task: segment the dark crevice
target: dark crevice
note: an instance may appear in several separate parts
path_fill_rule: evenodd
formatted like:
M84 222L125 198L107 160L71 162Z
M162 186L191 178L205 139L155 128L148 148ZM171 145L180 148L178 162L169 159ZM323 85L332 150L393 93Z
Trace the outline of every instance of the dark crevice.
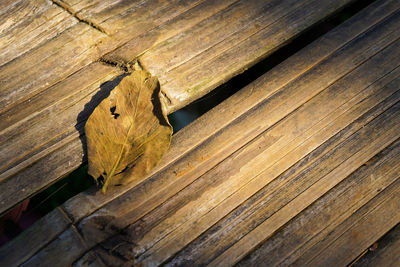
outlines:
M117 68L118 68L124 72L126 73L130 73L136 70L145 70L145 69L140 62L140 60L139 59L135 59L129 62L120 61L112 60L108 59L104 57L102 57L97 61L103 64Z
M103 64L118 68L122 70L123 72L128 73L130 71L128 67L128 64L123 62L111 61L102 57L102 58L99 59L99 62L103 63Z
M193 102L187 106L169 115L168 117L174 127L174 134L178 131L217 105L267 72L323 35L353 16L360 11L375 1L373 0L359 0L351 3L326 18L318 23L312 26L285 45L277 50L271 55L254 65L247 70L231 79L201 98Z
M84 23L97 30L104 34L108 35L108 34L104 28L97 24L89 20L84 18L78 13L73 10L73 8L66 3L60 0L51 0L53 4L54 4L58 6L73 16L80 22Z

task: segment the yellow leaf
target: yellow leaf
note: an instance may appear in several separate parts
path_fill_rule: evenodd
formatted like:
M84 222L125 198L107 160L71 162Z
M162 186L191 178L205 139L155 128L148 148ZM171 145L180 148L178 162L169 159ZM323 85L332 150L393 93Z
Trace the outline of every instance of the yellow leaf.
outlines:
M160 99L160 92L157 79L146 71L138 70L125 78L111 91L110 95L99 104L89 118L85 126L85 132L87 140L89 168L87 172L97 180L103 176L104 182L101 192L105 193L109 185L125 184L141 178L157 165L163 155L169 148L172 132L172 128L167 119L164 104ZM130 168L129 175L116 175Z

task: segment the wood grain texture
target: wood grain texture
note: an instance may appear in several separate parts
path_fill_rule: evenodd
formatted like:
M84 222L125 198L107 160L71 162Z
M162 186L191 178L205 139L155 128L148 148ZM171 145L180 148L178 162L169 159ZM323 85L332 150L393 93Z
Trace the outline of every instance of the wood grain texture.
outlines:
M121 40L97 29L88 19L79 16L58 1L42 1L36 3L17 1L4 2L3 12L14 10L16 15L25 18L21 21L10 19L11 13L1 21L2 33L7 34L1 43L8 49L2 51L18 52L14 45L19 44L27 50L17 55L6 64L0 67L0 82L2 86L0 93L1 139L1 178L3 190L14 196L10 199L5 196L0 202L0 212L3 212L27 197L49 185L67 174L85 161L83 138L83 126L97 100L111 89L102 88L106 81L111 83L122 74L121 69L96 62L106 53L117 47ZM57 20L72 20L75 24L58 29L62 24L50 21L34 31L39 31L45 29L47 34L36 36L37 32L30 32L30 28L35 26L31 21L42 23L59 13L63 16ZM185 6L175 6L172 2L159 7L160 13L166 5L172 11L159 17L165 22L196 3L192 1ZM22 44L30 38L41 42L39 46L32 42L32 46ZM60 161L54 165L59 167L53 171L45 167L56 162L57 157ZM130 14L124 19L130 21L136 14ZM21 39L7 41L8 35ZM28 176L30 166L37 171ZM134 38L130 33L125 32L125 37ZM64 154L69 155L70 159L59 157ZM41 62L33 67L32 62ZM14 46L9 46L7 42L12 42ZM152 8L158 4L153 1ZM130 27L138 28L136 24ZM50 10L47 15L46 10Z
M333 4L329 1L323 1L316 5L316 1L306 0L294 2L270 0L265 2L255 1L177 1L79 1L43 0L38 2L11 1L3 2L0 11L6 14L0 22L0 28L3 36L0 47L6 60L0 67L0 148L2 152L0 158L0 190L10 192L0 199L0 214L19 202L53 183L86 161L83 126L97 100L113 87L107 83L116 84L128 62L138 59L154 74L164 77L160 87L167 97L173 96L177 90L187 90L186 86L206 80L205 73L210 71L210 65L214 65L219 74L214 76L213 81L197 88L195 94L186 94L168 103L168 114L193 101L274 51L286 42L318 21L351 2L351 0L342 0ZM286 23L292 25L289 30L282 26ZM9 19L15 14L20 20ZM344 35L337 45L347 39ZM272 41L273 45L266 45L266 40ZM196 46L189 45L191 41L196 42ZM118 194L129 189L121 189ZM386 6L394 5L389 1ZM54 170L47 166L56 166Z
M338 55L331 56L332 60L318 66L318 69L330 70L322 78L319 71L310 71L306 73L293 84L283 88L281 92L272 96L251 111L256 115L247 114L240 117L234 122L230 124L223 130L211 136L206 142L189 153L182 159L176 162L167 169L159 173L143 185L100 209L98 214L107 214L107 218L118 217L118 225L123 224L125 218L128 222L134 220L160 204L173 194L178 192L195 180L226 157L241 147L243 143L247 143L270 126L277 122L308 100L326 88L326 86L333 82L346 72L346 67L351 68L352 64L359 63L355 58L369 58L361 47L348 45L348 48L356 52L344 53L338 52ZM266 167L264 161L267 154L273 159L271 152L280 153L283 146L291 141L297 134L309 127L305 125L301 129L291 128L301 118L292 116L292 124L288 124L286 129L283 125L280 130L276 129L273 134L266 134L265 137L260 137L258 142L265 147L271 146L279 139L279 143L258 157L264 159L259 163ZM244 168L235 176L236 181L243 183L240 177L254 177L257 173L251 174L253 170L257 172L262 171L250 163L248 168ZM94 228L90 221L95 221L98 216L93 214L93 218L89 217L80 223L83 228L87 222L89 230ZM87 233L89 239L96 238L96 243L106 232L97 234ZM376 63L371 62L359 71L360 78L366 76L364 71ZM123 209L128 206L123 203L134 203L135 210ZM287 133L289 128L293 135L285 135L283 139L282 133ZM353 42L368 46L360 39ZM222 185L219 187L234 190L235 186L227 187ZM339 68L331 68L339 63L344 64ZM219 177L216 172L214 176L208 173L208 177ZM347 81L354 81L352 74ZM161 194L158 188L162 188L165 193ZM371 43L377 44L376 40L371 39ZM313 112L305 113L307 118ZM307 81L313 80L312 87ZM232 171L233 175L240 165ZM345 66L349 61L354 63ZM220 172L227 169L221 167ZM209 209L214 205L210 202ZM310 116L309 124L313 122ZM320 117L324 114L321 109ZM235 133L241 132L240 137ZM304 149L312 149L312 147L306 147ZM251 146L248 151L253 151ZM390 39L384 39L390 43ZM230 137L236 137L233 141ZM296 142L300 142L301 138L299 138ZM226 177L232 174L226 173ZM224 194L218 194L221 198ZM391 54L388 50L386 55ZM364 82L363 78L358 81ZM321 129L316 126L315 130ZM145 190L141 187L150 188ZM215 188L214 193L219 191ZM319 80L314 80L317 76ZM154 182L159 183L159 187ZM109 222L111 226L114 222ZM373 51L368 49L366 51Z
M170 42L152 48L140 57L142 64L152 73L158 76L163 88L171 102L171 109L176 110L211 91L212 89L245 70L253 64L270 54L303 30L333 11L345 5L346 0L337 2L327 1L303 1L294 3L290 1L279 1L279 3L255 1L255 5L263 2L263 5L253 7L260 10L258 14L245 9L242 13L251 15L246 23L246 16L241 15L241 19L237 19L234 12L228 9L220 15L227 16L226 20L231 21L229 27L221 28L215 27L215 18L213 17L199 24L201 28L196 27L188 33L179 35ZM244 6L249 9L248 1L244 1ZM182 50L186 52L177 54L173 52ZM213 36L221 36L219 40ZM225 32L227 28L232 32ZM252 51L243 53L239 51Z
M25 231L24 232L23 236L20 236L6 244L0 248L0 254L1 264L4 266L16 266L26 261L42 248L63 232L71 222L60 209L55 209L46 216L42 218L36 223Z
M193 27L205 20L226 9L239 0L223 0L218 2L212 1L205 1L199 2L196 6L158 26L148 31L143 33L102 57L106 60L113 62L129 62L144 53L152 47L168 41L171 38L175 38L181 34L188 31Z
M373 203L382 196L391 196L382 191L386 190L391 191L394 184L398 183L399 175L399 170L393 167L398 166L399 140L382 152L375 156L368 164L363 166L351 175L328 193L311 205L303 212L286 225L246 258L240 262L239 266L247 266L251 264L263 263L268 264L280 264L284 265L293 264L296 266L300 266L320 253L325 249L332 255L343 255L339 251L331 250L326 247L318 245L326 240L334 240L340 233L335 233L341 224L351 225L355 218L357 221L361 216L357 210L366 205L368 206ZM348 264L354 258L351 258L339 265ZM373 236L365 233L366 236ZM353 225L357 228L357 223ZM377 224L375 227L381 227Z
M228 125L236 118L241 116L275 93L280 89L296 79L303 73L316 65L352 39L389 14L392 13L397 4L394 2L383 1L373 5L362 13L357 15L353 18L324 36L269 72L269 74L261 77L256 81L240 91L229 99L222 103L216 108L200 118L189 127L185 128L173 137L170 151L156 170L161 170L169 164L176 161ZM94 192L83 193L67 202L64 207L73 219L77 221L86 216L113 199L127 191L129 189L122 189L122 190L110 193L109 196L97 195L93 197ZM197 166L193 163L200 164L204 164L204 160L198 162L195 156L191 161L192 167ZM164 186L167 179L161 179L160 181ZM151 184L158 183L158 179L154 179ZM279 107L279 102L275 103L274 107ZM211 125L209 121L215 122ZM81 202L81 206L76 204ZM251 140L251 137L245 140ZM139 192L134 190L135 194Z
M41 92L94 61L98 60L99 54L95 44L107 36L93 29L84 24L78 23L37 48L29 51L0 68L0 79L2 86L0 93L0 112L2 113ZM40 60L40 64L36 64L32 67L32 63ZM27 81L26 77L31 77Z
M356 143L347 141L347 145L340 144L364 125L382 111L382 108L390 106L391 101L383 101L377 110L371 110L342 130L306 157L291 167L265 187L255 194L241 206L237 208L204 233L193 243L173 257L170 264L174 265L187 264L203 264L208 262L219 253L236 242L242 237L254 228L254 226L268 218L281 208L288 203L298 194L303 191L312 184L341 164L341 160L354 152L355 147L361 147L362 143ZM267 172L262 176L266 179L269 173ZM353 112L360 108L356 108L348 112ZM372 103L367 100L364 102L369 102L365 107ZM355 140L362 141L353 137L349 137ZM211 246L216 243L220 246ZM186 255L192 255L189 259Z
M83 71L76 74L52 87L44 93L40 94L28 101L21 104L20 112L16 113L8 112L1 115L3 124L9 126L1 132L0 145L2 152L1 156L2 165L0 177L0 186L4 192L1 197L1 206L3 210L14 205L23 199L31 195L72 171L83 162L85 149L80 138L86 120L96 106L110 91L115 85L115 77L121 74L120 70L99 63L95 63ZM81 89L73 94L62 89L70 85ZM39 112L34 112L37 107L44 108ZM37 132L44 134L37 137ZM93 80L86 79L93 76ZM32 131L26 131L29 127Z
M55 239L31 258L19 266L71 266L75 259L81 255L82 255L86 248L83 243L78 232L73 225L68 228L68 229L63 232Z
M367 253L356 262L355 262L354 266L397 266L400 262L400 224L397 225L387 233L380 239L369 248ZM376 248L374 244L378 244Z
M249 85L200 118L173 137L171 149L161 163L150 175L126 188L112 191L106 196L87 191L68 201L61 207L72 221L56 239L46 241L25 263L29 265L45 260L50 265L71 244L74 248L60 264L79 266L92 266L128 264L157 265L203 265L296 264L303 265L307 263L324 264L335 262L345 265L351 262L377 239L400 221L398 215L392 215L398 206L400 135L400 56L399 3L395 1L376 1L369 7L319 39ZM190 53L182 53L182 60L165 62L165 67L172 71L199 57L207 58L207 53L225 39L215 42L199 32L191 36L206 40ZM307 25L306 18L300 19L299 10L308 7L318 11L317 2L312 0L297 3L296 9L287 8L283 17L295 25ZM239 1L220 8L221 12L206 18L192 27L195 33L197 28L212 29L209 25L217 16L235 17L235 7L247 9ZM183 44L172 40L162 41L144 52L141 57L151 59L151 51L170 45L172 49L191 50ZM82 144L75 142L79 136L74 128L62 138L67 151L79 151ZM252 19L243 15L233 28L239 35L251 29ZM339 8L344 2L334 6L328 2L320 2L322 8L316 13ZM67 4L75 7L90 10L85 1L71 1ZM106 29L101 12L90 18ZM270 26L251 33L262 41L263 31L275 23L271 22ZM123 1L114 8L139 8ZM118 75L105 67L103 77ZM44 162L51 159L54 153L43 154ZM55 153L63 153L64 149L59 148L54 142ZM174 58L168 49L163 55ZM83 159L71 155L70 161ZM185 34L176 38L185 40ZM13 179L3 179L4 184ZM100 8L100 2L92 2Z
M399 186L400 182L398 178L397 181L383 193L378 195L376 200L370 202L351 217L348 223L340 226L338 231L342 231L335 241L327 240L331 242L324 252L322 252L314 258L310 259L310 264L330 264L335 263L340 265L344 265L350 262L376 241L376 236L380 237L400 222L400 216L398 212L400 205ZM393 255L391 259L395 260L397 255ZM325 251L335 252L328 255ZM345 231L342 230L346 227Z
M78 20L56 6L52 5L51 1L46 0L32 1L9 1L4 1L4 6L0 7L0 32L1 36L0 47L0 67L27 52L37 47L78 23Z

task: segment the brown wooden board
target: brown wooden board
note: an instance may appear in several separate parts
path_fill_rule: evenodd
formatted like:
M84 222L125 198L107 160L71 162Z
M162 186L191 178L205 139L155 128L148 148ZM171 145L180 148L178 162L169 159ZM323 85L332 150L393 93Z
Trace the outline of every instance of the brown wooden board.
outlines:
M24 263L34 264L44 260L49 264L56 263L58 254L67 253L61 264L80 266L121 264L166 265L225 265L267 262L272 264L305 262L326 263L341 257L341 264L348 264L399 221L398 216L391 216L384 225L376 217L391 214L398 208L399 167L400 109L400 54L399 5L397 1L376 1L375 3L299 52L228 99L174 136L171 149L161 163L151 174L127 188L112 191L106 196L90 191L80 194L63 205L62 209L71 221L57 238L38 243L41 247ZM359 228L363 233L351 249L341 250ZM74 250L69 253L65 252L65 247L74 243ZM8 250L18 243L10 242ZM309 0L304 6L316 3Z
M330 172L334 171L336 167L343 168L344 166L343 158L348 156L355 152L355 147L362 147L361 141L359 133L347 140L345 139L360 126L356 126L371 120L377 114L377 110L371 110L325 143L305 158L286 171L269 184L254 195L242 205L234 210L227 216L208 230L200 237L186 248L178 253L170 263L177 265L190 263L194 264L207 263L226 248L232 245L254 228L257 225L267 219L272 219L278 211L293 200L299 194L322 177ZM294 248L283 246L278 251L271 255L266 252L261 255L270 255L263 261L272 263L281 259L284 247L289 252ZM187 255L192 255L191 260L187 260ZM300 231L299 236L307 239L307 235L302 236ZM381 105L388 105L384 101ZM265 173L264 177L268 177L268 173ZM211 244L219 244L217 247ZM346 143L340 144L345 140ZM324 225L322 221L320 225Z
M20 265L23 266L71 266L75 259L79 256L84 252L86 248L83 243L78 232L73 225L68 228L47 245L36 254L27 261Z
M5 64L22 55L30 50L32 50L78 23L78 20L56 6L52 5L50 1L45 0L27 1L12 1L4 0L0 9L0 32L1 36L0 47L0 66Z
M101 214L106 215L108 224L113 225L113 217L118 218L118 225L125 224L124 220L133 221L154 208L184 188L222 160L261 133L303 104L315 95L322 91L331 83L347 72L346 67L351 69L362 63L352 57L358 57L365 60L369 57L364 51L374 51L371 55L377 52L368 48L367 35L363 35L362 38L354 40L354 43L365 45L365 50L361 47L349 44L344 51L350 49L348 54L340 50L335 54L331 56L331 60L326 60L314 68L321 71L308 71L293 83L286 86L277 94L273 95L248 113L240 117L226 127L212 136L202 144L188 154L157 174L148 181L101 208L98 213L88 217L81 222L81 227L93 230L95 226L90 223L96 221ZM279 140L277 144L258 157L265 159L266 152L273 158L271 152L280 153L283 146L291 142L296 135L296 130L300 133L304 128L297 129L292 127L293 135L288 135L288 130L299 120L294 113L292 117L290 126L272 129L277 133L261 136L256 143L267 148ZM240 182L243 176L255 175L261 170L250 164L248 168L243 169L235 176L235 168L231 173L225 173L226 177L232 175ZM376 63L371 62L347 78L348 82L356 80L353 76L362 77L370 77L363 72L368 70L369 66L376 65ZM101 239L103 235L107 235L106 231L96 234L88 233L87 238L96 242ZM377 31L372 31L371 41L375 46L378 42L373 38ZM328 70L325 76L320 76L322 69ZM317 125L315 130L321 129L324 124ZM337 62L342 62L341 68L336 66ZM310 124L317 122L310 117ZM236 187L228 187L221 185L220 187L233 189ZM384 38L385 42L390 43L390 39ZM332 81L330 82L324 81L323 77ZM304 148L312 151L312 146ZM392 50L387 50L386 55L390 54ZM260 91L266 92L264 88L259 88ZM260 161L260 165L265 165L264 161ZM306 81L313 81L312 86ZM319 116L324 116L322 109ZM223 198L225 194L217 194ZM313 80L313 74L318 80ZM238 132L242 133L239 137L236 133ZM281 133L286 133L283 139ZM219 176L223 169L221 166ZM251 146L248 151L253 151ZM332 131L338 131L334 127ZM212 192L218 192L217 188ZM221 118L225 115L220 113ZM211 202L209 208L213 207ZM350 65L345 62L352 62ZM361 82L365 81L357 78ZM135 209L131 210L132 205Z
M332 236L337 227L341 224L345 224L350 225L350 221L354 218L358 219L362 216L353 213L365 205L370 202L375 202L374 198L380 194L390 196L385 190L391 187L392 182L398 184L399 176L399 172L398 168L393 169L394 166L398 165L399 141L377 155L365 165L359 169L315 202L271 236L258 248L242 261L239 265L244 266L251 264L263 263L268 264L280 264L284 265L293 264L300 266L315 255L323 251L322 246L318 246ZM327 253L341 257L342 253L325 247ZM350 263L353 258L348 258L338 265L342 266ZM370 237L376 236L371 233ZM392 172L387 170L392 168Z
M84 123L96 104L119 80L126 69L127 63L138 59L154 75L159 76L162 90L166 98L169 113L195 100L265 57L306 29L327 16L342 8L353 0L329 1L304 0L295 2L270 0L266 1L167 1L77 1L45 0L35 3L14 0L2 3L0 11L5 14L0 21L0 29L3 34L0 44L2 55L6 60L0 66L0 150L0 190L7 193L0 196L0 214L24 199L43 189L70 172L85 161L85 146L83 132ZM212 82L208 78L210 70L215 70ZM397 3L389 1L383 4L390 8ZM13 20L13 16L21 18L18 22Z
M382 1L373 5L366 10L324 36L268 73L221 104L216 108L200 118L189 127L185 128L173 137L170 150L156 170L161 170L171 163L176 162L209 138L213 136L229 125L233 121L273 95L282 88L293 81L328 57L338 49L389 14L393 12L394 2ZM127 191L129 187L112 192L108 195L96 194L92 191L81 194L67 202L63 207L76 222L108 202ZM194 171L199 171L195 167L207 163L203 154L203 160L198 161L196 157L191 158L191 165ZM285 109L280 109L272 122L288 114ZM289 106L297 107L299 102L289 97ZM277 108L287 99L281 100L276 99L272 107ZM216 150L220 149L222 144L216 142L212 145L217 145ZM161 179L159 183L166 186L165 179ZM244 140L251 140L255 133L249 136ZM152 179L151 184L158 183L157 179ZM132 194L140 194L135 189ZM171 172L171 177L177 176ZM185 170L185 163L181 167ZM168 183L174 181L170 179Z
M400 264L400 222L392 229L381 238L375 242L364 252L359 256L362 256L355 261L353 266L396 266Z
M400 222L400 217L399 213L400 205L400 181L398 178L395 183L376 197L373 201L368 202L365 206L355 213L346 221L331 233L331 235L322 242L316 245L318 250L320 246L327 246L319 254L308 259L309 264L332 264L345 265L350 263L366 249L372 245L374 241ZM395 254L387 260L396 260L397 255ZM331 240L334 236L336 240Z
M61 209L55 209L46 216L42 218L31 227L24 232L23 236L19 236L10 243L5 245L0 248L0 254L1 264L4 266L15 266L24 262L34 255L34 254L60 235L68 227L71 222L65 215Z

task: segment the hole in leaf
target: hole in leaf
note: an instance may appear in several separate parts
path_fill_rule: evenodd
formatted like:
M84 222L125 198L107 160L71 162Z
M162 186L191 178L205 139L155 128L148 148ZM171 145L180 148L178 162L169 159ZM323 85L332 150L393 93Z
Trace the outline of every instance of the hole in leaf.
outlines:
M114 106L110 108L111 115L112 115L114 119L116 119L121 115L119 113L115 113L116 109L116 106Z

